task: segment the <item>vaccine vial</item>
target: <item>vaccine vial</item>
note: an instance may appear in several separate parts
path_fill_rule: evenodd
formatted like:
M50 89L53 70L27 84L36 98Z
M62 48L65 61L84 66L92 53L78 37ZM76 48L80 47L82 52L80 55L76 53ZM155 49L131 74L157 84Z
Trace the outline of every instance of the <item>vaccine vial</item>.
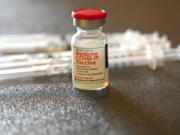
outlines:
M77 28L77 33L73 36L71 41L72 53L72 75L73 87L82 90L100 90L106 88L108 85L109 76L108 59L108 46L107 41L106 34L102 32L102 27L105 23L105 19L107 15L106 11L101 9L77 9L73 11L72 12L73 23Z

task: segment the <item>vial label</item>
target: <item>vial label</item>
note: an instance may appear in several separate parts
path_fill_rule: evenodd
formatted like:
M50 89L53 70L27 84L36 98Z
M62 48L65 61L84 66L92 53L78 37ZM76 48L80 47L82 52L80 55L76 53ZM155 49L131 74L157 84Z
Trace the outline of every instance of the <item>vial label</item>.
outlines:
M73 47L72 52L73 50L73 65L72 69L73 73L73 80L78 83L85 83L89 84L96 83L104 82L105 80L105 68L109 67L108 66L107 53L107 44L106 47L90 48L85 48Z

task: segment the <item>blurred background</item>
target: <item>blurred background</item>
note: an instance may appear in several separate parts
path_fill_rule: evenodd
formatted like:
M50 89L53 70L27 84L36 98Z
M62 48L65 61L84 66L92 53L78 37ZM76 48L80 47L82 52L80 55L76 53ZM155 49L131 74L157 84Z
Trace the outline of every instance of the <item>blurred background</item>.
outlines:
M83 0L0 0L0 10L1 8L0 17L0 34L7 34L38 33L44 32L53 33L59 33L63 34L75 32L75 28L72 24L72 20L70 16L72 10L76 8L102 8L107 10L109 14L108 17L107 22L104 28L105 32L122 32L130 28L144 32L149 32L158 31L162 34L167 34L168 38L172 41L174 47L180 42L180 5L180 0L91 0L87 1Z

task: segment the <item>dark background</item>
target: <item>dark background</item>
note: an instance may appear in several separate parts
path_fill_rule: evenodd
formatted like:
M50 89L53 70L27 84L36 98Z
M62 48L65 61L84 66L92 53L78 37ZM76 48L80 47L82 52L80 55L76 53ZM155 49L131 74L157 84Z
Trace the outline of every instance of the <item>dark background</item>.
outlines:
M124 31L129 28L130 28L144 32L152 32L157 30L162 34L167 34L170 40L173 41L173 45L177 45L180 41L180 1L178 0L0 0L0 34L9 33L35 33L40 32L61 33L65 34L70 32L74 32L76 30L73 28L72 21L70 15L72 10L76 8L101 8L105 9L109 12L107 23L105 26L105 32L120 32Z

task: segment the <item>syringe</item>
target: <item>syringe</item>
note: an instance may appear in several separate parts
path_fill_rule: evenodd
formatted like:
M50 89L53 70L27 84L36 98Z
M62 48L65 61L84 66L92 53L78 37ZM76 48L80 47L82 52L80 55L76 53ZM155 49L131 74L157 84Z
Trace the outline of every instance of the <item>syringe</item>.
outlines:
M34 66L43 65L49 64L50 65L54 64L69 63L71 58L72 57L62 57L64 58L53 59L55 58L40 59L34 59L26 61L14 62L0 64L0 70L5 69L19 68L24 67L30 67Z
M60 52L56 52L48 53L44 53L28 54L20 54L8 55L0 56L0 64L8 63L17 62L22 62L38 59L38 60L42 59L55 58L55 59L57 58L61 58L70 57L71 55L71 51L64 51Z
M62 63L64 64L58 64L48 65L50 64L37 66L27 67L19 68L3 70L0 70L0 80L14 79L19 78L31 77L40 76L47 76L70 72L70 64L66 63Z
M110 59L110 66L113 67L121 67L138 66L146 66L148 65L151 69L155 70L156 68L160 66L164 66L165 62L170 61L180 61L180 46L177 48L162 52L157 50L152 53L152 54L150 53L146 55L131 56L125 57L115 57L114 59Z
M63 39L61 35L55 34L45 34L41 33L39 34L31 34L13 35L0 35L0 54L4 54L25 53L30 53L43 52L47 52L62 51L67 50L68 46L66 41L64 40Z

